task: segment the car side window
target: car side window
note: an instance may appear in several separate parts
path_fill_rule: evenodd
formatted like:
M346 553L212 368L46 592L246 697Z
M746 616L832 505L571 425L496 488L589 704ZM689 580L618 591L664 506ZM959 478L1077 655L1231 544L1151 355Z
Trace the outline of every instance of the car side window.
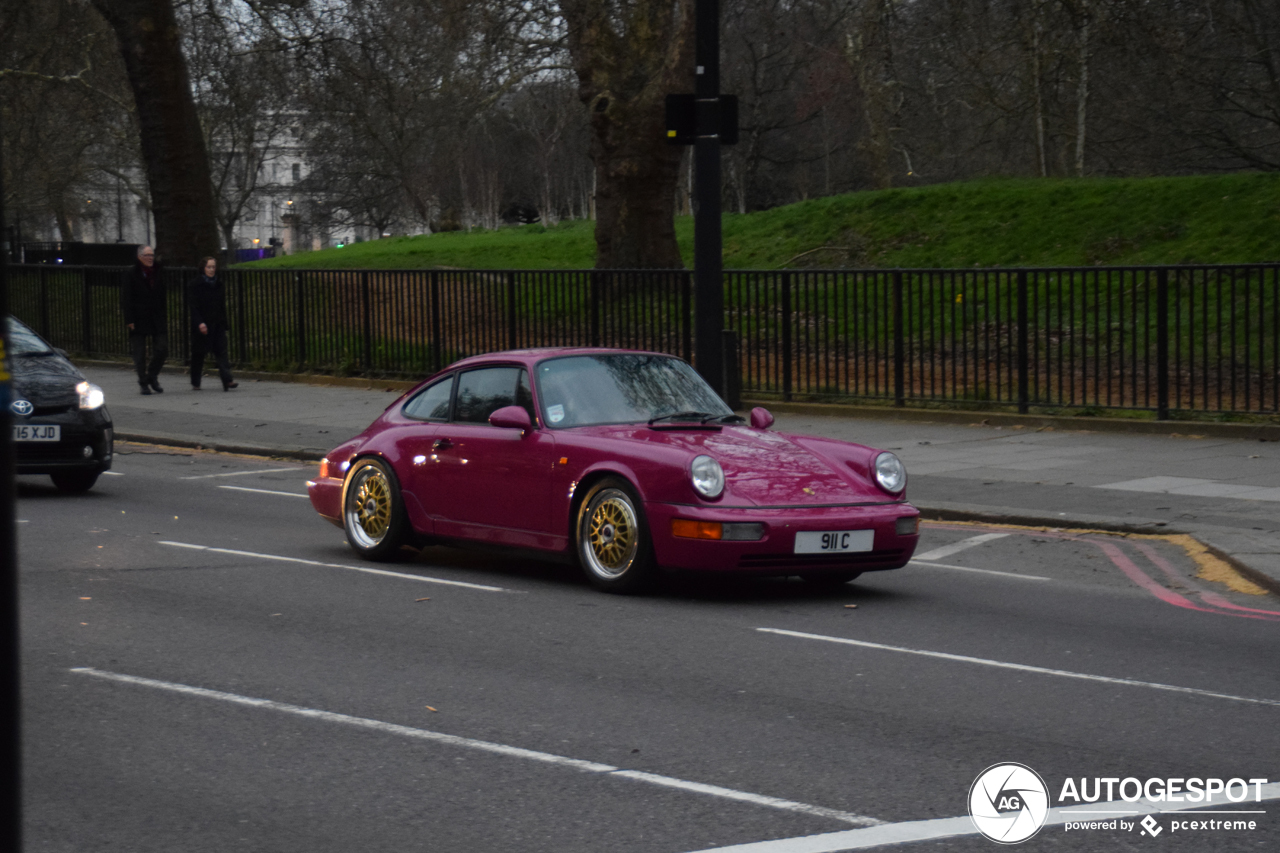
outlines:
M448 419L451 394L453 383L453 375L429 386L409 400L404 406L402 410L405 415L409 417L424 420L434 420L443 421Z
M517 386L523 384L525 397L529 397L527 382L524 378L525 371L518 367L490 367L465 372L460 375L453 418L454 422L487 424L491 414L498 409L516 404L527 405L517 400ZM532 408L530 399L526 408Z

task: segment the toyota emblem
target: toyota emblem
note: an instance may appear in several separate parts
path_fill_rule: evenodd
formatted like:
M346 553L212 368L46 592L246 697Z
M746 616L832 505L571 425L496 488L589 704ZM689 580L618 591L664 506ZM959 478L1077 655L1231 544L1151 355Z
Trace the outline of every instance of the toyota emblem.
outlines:
M30 416L34 410L33 404L27 400L23 399L17 399L11 405L11 410L16 414L20 416Z

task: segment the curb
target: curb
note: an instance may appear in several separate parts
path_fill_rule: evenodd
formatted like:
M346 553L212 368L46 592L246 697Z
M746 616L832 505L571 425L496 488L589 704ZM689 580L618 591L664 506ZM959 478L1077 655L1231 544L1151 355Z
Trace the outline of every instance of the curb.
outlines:
M1204 535L1183 529L1173 528L1158 522L1125 523L1103 517L1061 516L1056 517L1005 513L997 511L967 510L950 507L930 507L917 505L923 521L956 521L1011 525L1071 530L1096 530L1124 534L1161 535L1187 535L1192 537L1216 557L1224 562L1239 574L1275 595L1280 595L1280 579L1252 567L1225 551L1206 541Z
M1175 420L1159 421L1083 416L1057 416L959 410L898 408L824 403L804 403L743 399L743 407L763 406L773 413L780 413L918 423L940 423L976 426L997 426L1091 432L1126 433L1194 438L1208 437L1280 442L1280 424L1259 423L1226 423Z
M117 441L144 444L163 447L173 447L244 455L291 459L301 461L319 462L323 457L324 453L302 449L289 449L275 448L258 445L235 444L216 441L198 441L176 437L150 434L115 432L112 437Z

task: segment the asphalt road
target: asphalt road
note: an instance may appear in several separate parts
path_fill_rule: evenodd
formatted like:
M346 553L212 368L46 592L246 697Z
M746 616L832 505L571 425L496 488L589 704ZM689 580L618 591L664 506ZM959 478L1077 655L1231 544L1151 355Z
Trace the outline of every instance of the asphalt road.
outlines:
M762 841L760 853L809 850L786 839L845 832L823 849L852 849L859 828L899 826L908 849L991 850L994 843L973 835L928 841L928 821L963 816L974 777L993 763L1016 760L1037 770L1054 792L1066 777L1200 777L1280 780L1280 602L1193 578L1196 565L1175 541L957 525L928 526L917 562L900 571L869 574L839 591L817 591L797 580L675 580L650 598L619 598L592 591L571 567L436 547L397 565L362 564L303 498L310 465L122 445L115 469L86 497L61 497L41 478L20 478L18 505L24 654L26 849L33 851L698 851ZM1079 831L1048 825L1023 849L1274 850L1280 842L1280 800L1248 804L1258 829L1231 833Z

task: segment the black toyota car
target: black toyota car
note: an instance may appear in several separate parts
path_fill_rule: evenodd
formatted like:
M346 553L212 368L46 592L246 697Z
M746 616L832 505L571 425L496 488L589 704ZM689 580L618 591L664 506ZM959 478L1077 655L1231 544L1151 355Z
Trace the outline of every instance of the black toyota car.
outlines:
M106 407L102 389L88 381L63 354L22 323L9 316L8 325L13 396L9 406L13 416L13 445L17 474L49 474L57 488L64 493L80 493L89 490L102 472L111 468L113 449L112 422Z

